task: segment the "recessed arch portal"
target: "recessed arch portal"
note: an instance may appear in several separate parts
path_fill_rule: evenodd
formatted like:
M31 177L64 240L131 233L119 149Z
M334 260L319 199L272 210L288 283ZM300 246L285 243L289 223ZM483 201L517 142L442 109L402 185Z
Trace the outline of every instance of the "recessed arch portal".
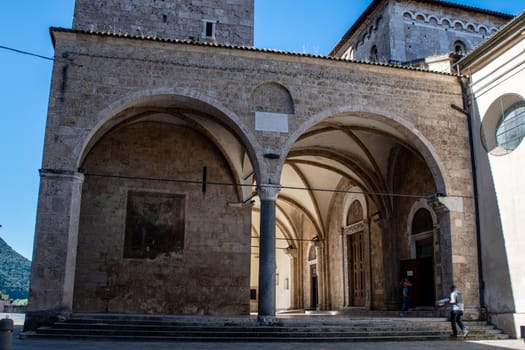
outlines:
M413 124L402 118L370 107L371 112L360 112L357 105L351 111L337 108L315 115L289 137L287 158L281 161L281 189L277 202L286 201L296 203L295 207L314 222L319 231L316 245L317 249L316 280L320 307L324 309L328 305L337 308L350 307L387 308L398 300L396 291L401 261L404 257L404 236L408 214L414 201L423 200L437 192L447 193L440 160L430 143ZM305 291L313 289L306 281L311 281L312 272L307 269L302 271ZM310 247L304 243L300 248L304 266L309 266L307 259ZM305 293L303 297L303 305L311 305L311 294ZM451 228L443 227L444 233ZM342 292L333 294L334 289Z
M248 137L236 115L192 97L171 94L147 95L142 97L128 98L100 113L100 123L87 134L88 138L76 150L79 160L78 167L84 169L85 179L82 190L73 310L87 312L124 312L221 315L249 313L249 299L241 297L248 295L250 287L250 253L251 209L248 205L255 189L257 169L253 143L243 143ZM213 286L206 283L208 273L214 275ZM184 288L174 281L184 280L191 288ZM94 282L90 277L97 274L104 276ZM223 283L231 277L236 283ZM224 266L223 261L238 262Z
M435 286L442 284L443 274L436 266L441 259L440 254L441 239L438 224L439 223L438 216L426 199L421 199L414 202L407 217L406 241L409 251L409 259L406 260L406 266L410 266L413 272L409 278L413 285L413 306L433 306L436 296L439 292Z

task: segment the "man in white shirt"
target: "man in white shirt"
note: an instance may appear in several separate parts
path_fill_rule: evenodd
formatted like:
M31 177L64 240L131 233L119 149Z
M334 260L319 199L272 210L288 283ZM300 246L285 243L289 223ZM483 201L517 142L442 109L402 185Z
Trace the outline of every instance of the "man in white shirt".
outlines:
M462 331L464 337L466 337L468 333L468 329L463 325L462 318L464 311L463 295L457 289L456 285L452 284L451 287L451 291L449 303L451 306L451 314L450 320L453 333L453 336L457 337L458 333L456 325L456 322Z

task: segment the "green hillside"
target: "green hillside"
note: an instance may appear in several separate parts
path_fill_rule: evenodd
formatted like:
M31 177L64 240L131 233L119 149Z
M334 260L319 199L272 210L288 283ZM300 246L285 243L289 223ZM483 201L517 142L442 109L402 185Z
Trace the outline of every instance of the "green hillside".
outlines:
M28 299L30 268L31 262L11 248L1 237L0 239L0 291L3 295L8 294L10 299Z

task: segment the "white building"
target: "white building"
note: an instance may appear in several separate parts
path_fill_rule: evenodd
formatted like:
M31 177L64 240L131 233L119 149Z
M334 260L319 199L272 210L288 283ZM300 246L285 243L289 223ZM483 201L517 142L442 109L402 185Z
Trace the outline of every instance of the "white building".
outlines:
M525 325L525 267L523 255L525 243L521 217L525 211L525 182L521 176L525 170L525 146L522 142L525 134L525 12L523 12L459 62L459 67L468 80L469 107L472 118L472 140L476 154L477 180L479 195L479 231L482 253L480 257L485 305L490 321L513 336L519 336L519 325Z

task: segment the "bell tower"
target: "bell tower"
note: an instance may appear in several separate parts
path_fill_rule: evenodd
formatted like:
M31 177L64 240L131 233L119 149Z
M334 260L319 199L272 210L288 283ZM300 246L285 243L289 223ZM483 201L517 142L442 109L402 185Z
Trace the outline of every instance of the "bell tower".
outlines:
M73 24L73 29L78 30L98 32L105 32L172 40L183 40L200 41L243 46L253 46L254 28L254 0L202 0L198 1L190 0L76 0Z

